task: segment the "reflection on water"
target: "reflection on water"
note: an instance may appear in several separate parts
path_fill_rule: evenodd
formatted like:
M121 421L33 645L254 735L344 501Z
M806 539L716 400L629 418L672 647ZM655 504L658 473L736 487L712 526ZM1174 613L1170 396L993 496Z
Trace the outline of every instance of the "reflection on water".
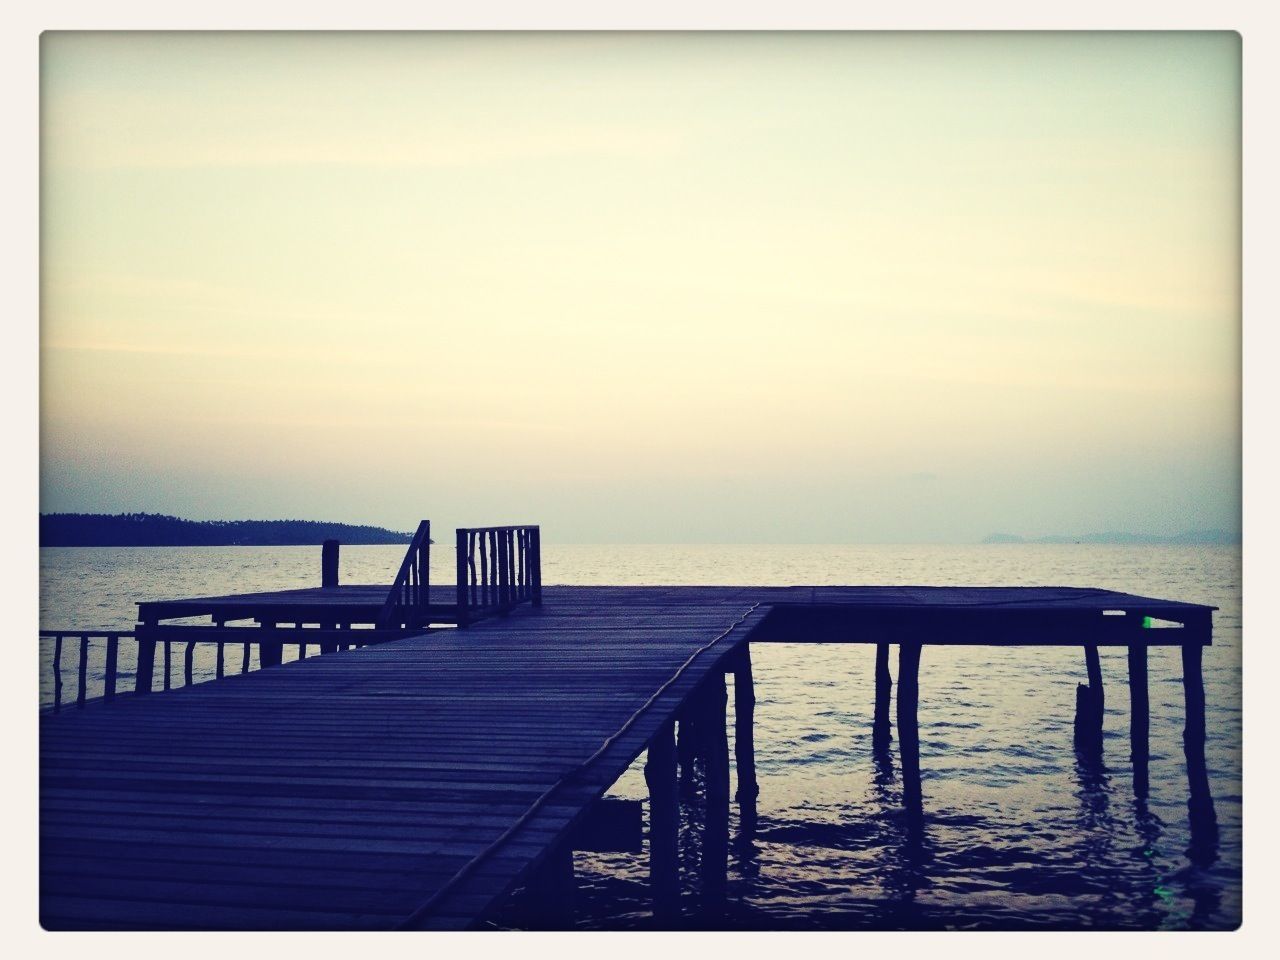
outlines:
M1078 757L1072 745L1076 684L1085 680L1081 650L1061 648L928 648L919 676L920 804L914 817L905 803L899 736L875 737L875 647L770 643L754 647L756 759L760 790L754 821L730 807L727 912L714 925L740 928L919 929L1230 929L1241 922L1240 670L1239 555L1235 548L1032 545L959 547L697 546L544 546L544 573L548 583L1003 584L1095 586L1216 605L1214 645L1203 653L1207 719L1202 757L1183 743L1184 707L1178 652L1157 648L1149 651L1150 749L1147 790L1136 790L1130 752L1125 652L1102 649L1101 668L1107 692L1102 758ZM42 625L105 628L131 626L134 600L306 585L318 580L318 550L302 548L42 550ZM577 923L588 928L642 928L651 925L645 855L578 853ZM698 927L703 805L698 795L683 797L680 843L685 923ZM344 547L344 582L387 582L403 552L398 547ZM619 796L646 798L641 758L611 791ZM449 582L452 553L436 550L434 574Z

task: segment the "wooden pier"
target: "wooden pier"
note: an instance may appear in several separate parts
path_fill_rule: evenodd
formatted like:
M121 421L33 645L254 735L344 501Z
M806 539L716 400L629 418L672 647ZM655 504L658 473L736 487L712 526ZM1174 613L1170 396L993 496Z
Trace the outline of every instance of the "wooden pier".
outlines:
M1146 710L1145 653L1148 646L1179 646L1187 669L1187 764L1203 773L1204 706L1199 653L1211 641L1211 607L1075 588L782 587L545 587L539 586L540 605L514 605L460 629L434 629L149 696L124 696L41 717L41 923L48 929L450 929L472 927L519 884L531 881L549 891L571 889L572 851L592 805L647 747L650 863L656 917L670 921L678 912L681 879L675 849L680 765L696 758L704 765L706 820L700 890L712 916L724 892L731 759L725 734L725 673L735 673L737 798L747 814L755 805L749 642L866 642L877 645L877 739L888 737L889 644L899 646L897 719L908 807L920 808L916 678L923 646L937 644L1116 645L1129 649L1134 709ZM153 619L202 611L212 617L280 602L258 596L193 600L148 610ZM425 584L416 602L443 609L458 590ZM1190 791L1212 807L1206 783ZM337 621L330 609L315 620Z

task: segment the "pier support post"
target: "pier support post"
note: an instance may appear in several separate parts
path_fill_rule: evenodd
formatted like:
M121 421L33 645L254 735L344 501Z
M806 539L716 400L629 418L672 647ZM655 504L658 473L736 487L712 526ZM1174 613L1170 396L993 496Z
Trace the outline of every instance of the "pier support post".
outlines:
M705 758L706 806L701 868L703 913L708 918L722 917L727 891L728 829L730 781L726 715L727 697L723 674L717 669L711 673L704 682L698 728Z
M1205 697L1202 672L1202 659L1203 647L1197 640L1183 644L1181 648L1186 717L1183 737L1189 788L1188 808L1190 820L1191 842L1190 856L1193 864L1204 865L1215 860L1218 834L1216 816L1209 784L1205 756L1206 725L1205 720Z
M137 652L135 676L135 694L148 694L152 690L156 644L155 633L156 621L150 618L137 624L135 628L135 636L137 644Z
M340 541L333 539L323 540L321 557L322 575L322 588L338 587L339 556Z
M744 642L738 654L734 670L735 740L735 761L738 785L736 795L744 819L749 814L754 817L756 800L759 794L754 751L754 716L755 698L752 666L749 643Z
M918 817L922 812L922 795L920 777L918 715L918 676L922 644L917 641L904 641L899 643L899 662L897 708L898 737L902 772L903 803L909 817Z
M572 845L565 843L550 852L538 870L536 878L529 888L531 895L532 926L541 930L559 930L570 929L574 926L575 908L575 878Z
M649 871L654 917L660 922L669 922L679 917L679 861L678 848L679 802L674 721L667 721L649 742L644 773L650 796L649 818Z
M891 739L890 700L892 687L892 679L889 666L889 642L881 642L876 644L875 677L875 699L873 725L873 746L884 747Z
M1149 703L1146 643L1139 641L1131 641L1128 647L1128 671L1129 675L1131 760L1133 768L1133 787L1136 797L1145 798L1149 792Z
M700 751L699 736L697 731L698 721L696 714L698 710L698 699L696 693L684 707L679 718L679 732L677 748L677 755L680 769L679 786L681 794L685 796L692 796L696 790L695 775L695 763Z
M1104 694L1097 643L1091 643L1084 646L1088 685L1077 685L1076 712L1074 726L1074 739L1077 749L1094 757L1100 756L1102 749L1104 707Z

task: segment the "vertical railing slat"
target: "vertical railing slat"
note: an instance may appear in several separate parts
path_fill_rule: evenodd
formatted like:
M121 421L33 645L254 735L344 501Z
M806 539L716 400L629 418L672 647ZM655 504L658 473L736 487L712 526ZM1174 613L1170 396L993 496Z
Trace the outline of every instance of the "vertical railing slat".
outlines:
M114 699L116 693L118 662L118 652L119 636L114 634L107 634L104 676L104 699L109 701Z
M86 699L87 675L89 644L89 638L87 634L80 634L78 682L76 707L83 707Z
M54 712L60 712L62 693L61 665L63 636L58 633L55 638L53 665L54 677Z

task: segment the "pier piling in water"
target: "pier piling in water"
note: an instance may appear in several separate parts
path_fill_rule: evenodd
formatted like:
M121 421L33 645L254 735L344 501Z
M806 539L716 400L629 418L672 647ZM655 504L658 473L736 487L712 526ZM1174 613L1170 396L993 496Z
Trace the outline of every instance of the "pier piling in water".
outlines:
M889 642L881 642L876 644L875 677L875 698L873 728L873 746L886 746L891 739L890 700L892 688L892 679L889 666Z
M899 665L897 707L898 736L902 773L903 803L909 816L918 816L922 810L922 795L920 779L918 716L918 676L922 644L917 641L906 641L899 644Z
M1131 761L1133 766L1133 790L1138 797L1145 798L1149 791L1149 705L1147 659L1147 649L1144 643L1130 643L1127 651L1129 680Z
M703 912L708 917L719 917L723 912L727 889L728 830L730 783L726 709L727 699L723 673L717 670L712 672L704 682L698 728L705 758L705 814L701 869Z
M1191 857L1193 862L1208 863L1215 859L1218 832L1216 816L1209 784L1205 754L1206 727L1205 716L1205 696L1202 671L1202 658L1203 648L1198 642L1183 644L1181 649L1186 717L1183 737L1189 789L1188 806L1191 834Z
M573 927L575 914L575 890L576 886L572 846L564 842L549 853L537 871L536 879L528 886L535 928L547 930L559 930Z
M754 746L754 712L755 702L754 683L749 643L744 643L736 657L734 671L735 741L735 762L738 785L736 795L743 817L754 816L756 799L760 793L756 773Z
M1105 707L1103 685L1097 643L1088 643L1084 648L1088 683L1077 686L1076 707L1074 726L1074 741L1078 750L1093 757L1101 756L1103 739L1103 720Z
M697 729L699 719L696 715L696 698L692 698L679 715L677 754L679 768L679 788L682 795L691 797L696 790L695 771L695 763L700 752L699 737Z
M669 921L679 916L679 865L678 848L679 804L674 722L668 720L649 742L644 772L650 798L649 817L649 872L654 914L659 921Z

